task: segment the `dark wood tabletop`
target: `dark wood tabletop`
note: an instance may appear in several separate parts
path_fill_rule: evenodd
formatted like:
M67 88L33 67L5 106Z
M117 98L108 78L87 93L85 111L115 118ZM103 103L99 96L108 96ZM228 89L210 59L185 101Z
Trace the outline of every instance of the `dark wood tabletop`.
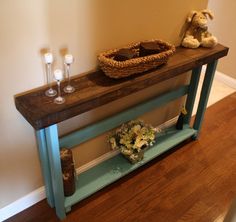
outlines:
M158 83L179 75L194 68L211 62L222 57L226 56L228 52L228 48L220 44L210 49L206 48L190 49L179 47L177 47L175 54L168 60L167 64L161 66L154 70L144 73L131 76L127 78L117 80L109 78L100 70L94 72L90 72L86 74L79 74L72 79L71 84L75 87L76 91L71 94L62 93L66 100L64 104L59 105L54 103L52 98L45 96L46 86L15 96L15 104L17 109L34 128L38 130L65 120L105 104Z

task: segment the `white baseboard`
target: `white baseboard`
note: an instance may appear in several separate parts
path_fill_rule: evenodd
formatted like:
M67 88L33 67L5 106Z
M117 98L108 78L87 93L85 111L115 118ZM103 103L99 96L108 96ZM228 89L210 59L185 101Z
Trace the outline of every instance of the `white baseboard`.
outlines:
M9 218L26 209L46 198L45 191L45 187L43 186L21 198L8 205L7 206L0 209L0 222ZM116 151L110 151L86 164L76 169L76 173L79 174L87 170L104 161L118 154L120 152ZM174 124L177 120L177 117L174 118L160 125L159 128L162 129L169 127Z
M230 87L234 89L236 89L236 79L233 78L225 74L218 71L216 71L215 78L219 81Z
M236 89L236 79L229 76L224 73L220 72L216 70L215 75L215 79L218 80L218 81L223 83L229 87L232 87L230 88ZM205 73L206 69L206 65L205 64L202 68L202 72Z
M76 172L78 175L83 172L93 167L106 160L111 158L116 155L119 154L119 151L110 151L99 157L84 165L76 169ZM175 117L158 126L158 128L163 129L167 128L175 124L177 120L178 117Z
M117 156L115 155L119 154L119 151L113 150L115 151L111 151L106 153L99 157L95 159L90 162L87 163L76 169L76 174L78 175L85 171L86 171L91 168L108 159L114 157L112 156Z
M7 206L0 209L0 220L1 222L9 218L26 209L44 199L45 199L45 187L43 186L21 198L8 205Z

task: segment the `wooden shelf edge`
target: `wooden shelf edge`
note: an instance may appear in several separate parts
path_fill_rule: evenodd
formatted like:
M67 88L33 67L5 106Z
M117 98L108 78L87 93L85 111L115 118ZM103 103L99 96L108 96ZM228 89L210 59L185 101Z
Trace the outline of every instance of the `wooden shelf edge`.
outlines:
M45 96L45 87L15 96L15 100L16 108L35 129L38 130L60 122L113 101L141 90L153 85L175 77L187 71L192 70L197 67L207 64L227 55L228 51L228 48L218 43L214 48L210 48L187 49L182 47L178 47L175 54L168 60L167 64L156 68L156 69L127 78L116 80L109 78L101 71L96 71L90 72L84 75L79 75L74 77L71 84L77 89L72 95L62 93L66 100L65 104L57 105L53 103L53 99Z

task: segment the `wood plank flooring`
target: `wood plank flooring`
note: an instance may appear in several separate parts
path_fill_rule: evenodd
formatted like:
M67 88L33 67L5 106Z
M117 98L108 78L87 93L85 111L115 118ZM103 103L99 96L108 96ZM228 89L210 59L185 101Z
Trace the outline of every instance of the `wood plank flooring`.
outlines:
M169 152L156 159L140 169L74 206L64 221L69 222L133 222L219 222L223 221L223 219L231 203L236 196L236 92L222 100L207 109L203 127L198 141L187 141ZM7 222L54 222L59 221L55 215L54 210L47 205L46 200L44 200L34 206L7 220Z

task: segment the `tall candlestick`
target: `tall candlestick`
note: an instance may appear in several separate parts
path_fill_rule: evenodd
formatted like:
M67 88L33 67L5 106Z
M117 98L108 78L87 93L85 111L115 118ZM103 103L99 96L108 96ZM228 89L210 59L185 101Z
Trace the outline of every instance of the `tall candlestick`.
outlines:
M71 65L74 61L74 59L72 55L70 54L66 54L68 55L65 55L64 59L64 63L65 67L66 75L68 82L66 87L63 88L64 92L69 93L71 93L75 91L75 89L72 85L71 87L70 80L70 71Z
M49 87L49 89L45 91L45 95L49 97L53 97L57 94L56 89L55 91L52 87L52 82L51 77L52 79L52 74L51 70L52 70L53 57L52 53L48 53L44 54L44 60L46 67L46 71L47 83Z
M54 72L54 79L56 80L58 88L58 96L54 99L54 103L59 104L63 104L65 102L65 98L62 97L61 94L60 84L63 79L63 74L62 70L58 69L57 68Z

